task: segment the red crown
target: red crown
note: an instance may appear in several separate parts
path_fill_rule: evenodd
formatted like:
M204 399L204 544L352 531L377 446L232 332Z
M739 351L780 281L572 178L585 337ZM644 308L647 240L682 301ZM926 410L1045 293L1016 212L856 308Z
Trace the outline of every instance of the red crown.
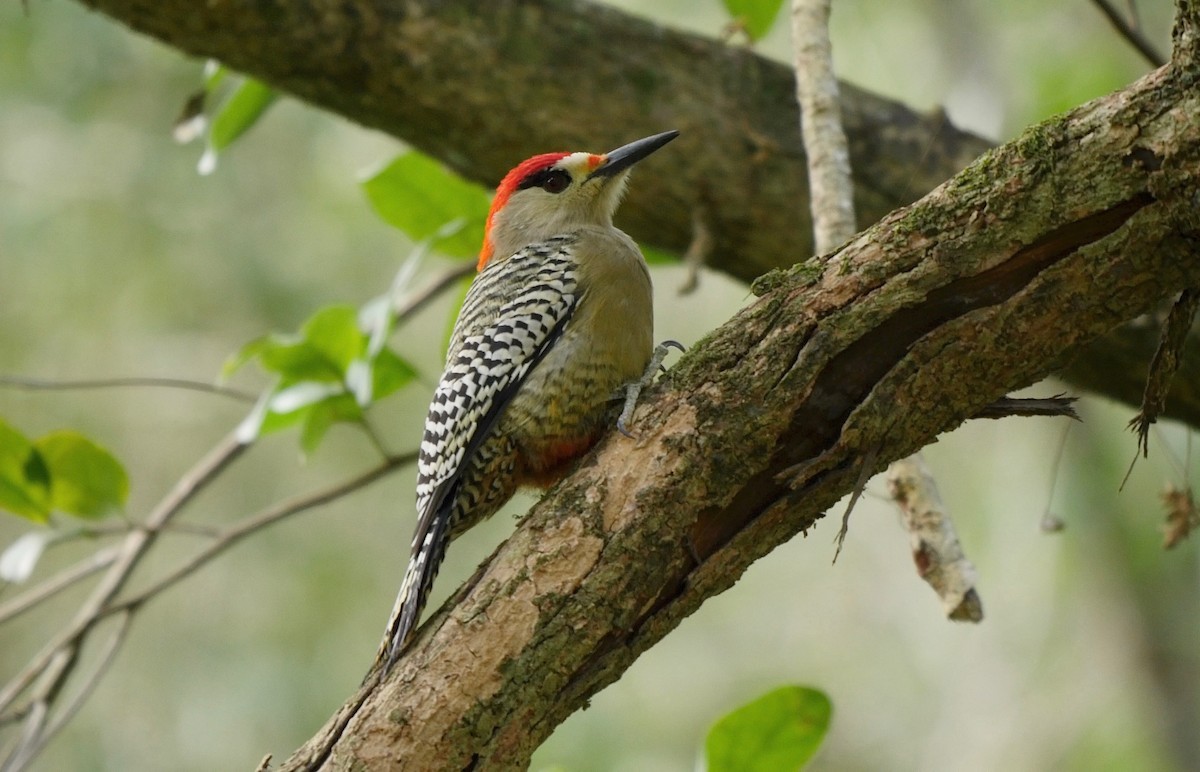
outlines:
M477 267L477 271L482 271L493 255L493 245L491 241L491 231L494 217L507 203L509 199L526 177L551 166L570 154L565 152L556 152L537 155L522 162L507 173L498 186L488 216L485 229L485 235Z

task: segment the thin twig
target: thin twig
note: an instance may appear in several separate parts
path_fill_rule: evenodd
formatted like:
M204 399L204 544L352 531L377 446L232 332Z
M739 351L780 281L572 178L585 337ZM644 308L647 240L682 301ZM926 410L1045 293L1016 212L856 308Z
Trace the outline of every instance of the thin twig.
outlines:
M140 605L183 579L242 539L290 515L324 504L373 482L399 466L415 460L415 454L390 457L375 431L367 424L365 432L386 460L375 469L341 484L278 504L239 524L215 533L205 528L203 534L214 538L214 542L156 583L120 603L112 603L160 532L167 529L172 518L249 446L231 434L182 477L142 524L132 524L121 529L127 533L122 543L96 553L92 558L58 575L0 609L0 620L11 618L107 566L108 571L69 624L59 631L0 691L0 714L10 719L17 715L24 723L22 734L2 765L5 771L22 768L70 718L91 692L121 644L133 614ZM123 616L118 635L111 638L100 666L77 696L47 729L49 710L76 663L83 642L101 619L116 614ZM258 398L234 389L178 379L130 378L62 382L18 377L0 378L0 386L28 389L73 389L152 386L192 389L252 402ZM446 272L421 291L394 302L392 317L398 322L412 315L470 273L473 266L465 265ZM16 711L9 711L15 700L41 678L27 705ZM108 535L109 530L83 529L67 538Z
M399 323L412 316L441 294L468 276L475 272L474 264L467 263L444 272L422 289L397 300L393 311L394 323Z
M0 387L22 390L39 391L93 390L102 389L139 387L166 388L192 391L217 395L246 403L256 402L257 395L234 388L188 379L149 377L128 377L73 380L57 380L8 375L2 375L0 379Z
M1163 67L1167 61L1139 29L1132 24L1107 0L1093 0L1093 2L1108 19L1121 36L1131 45L1154 67Z
M364 473L335 485L281 502L223 530L214 542L169 573L136 594L103 610L98 616L102 617L117 613L131 612L189 575L246 537L292 515L317 507L347 495L380 479L401 466L414 462L418 454L414 452L389 458L382 463Z
M984 407L972 417L977 418L997 419L1011 417L1045 417L1066 416L1077 421L1081 420L1073 406L1077 398L1060 394L1047 398L1025 398L1003 397Z
M210 545L168 574L130 598L98 609L87 621L78 617L76 637L48 653L51 657L44 668L49 672L57 661L56 656L66 660L55 676L47 676L36 695L14 715L23 716L26 724L21 739L6 762L5 771L22 769L44 746L51 736L63 727L91 692L119 647L134 613L145 603L179 582L243 539L294 514L314 508L349 494L378 480L397 468L416 460L414 452L389 458L371 470L338 484L282 502L221 531ZM100 620L113 615L121 616L120 634L111 638L102 659L101 667L91 675L82 692L65 708L66 712L47 725L50 706L72 665L84 638ZM110 549L116 555L121 547L116 546ZM56 683L46 685L52 677Z
M1050 470L1050 486L1045 507L1039 527L1043 533L1054 533L1061 532L1065 527L1065 523L1051 512L1059 475L1059 471L1072 425L1068 423L1064 427Z
M115 559L119 549L115 546L111 546L95 552L77 563L42 581L33 588L0 606L0 626L73 585L110 565Z
M706 214L703 206L697 205L693 211L692 222L691 240L683 256L682 261L687 271L685 279L677 291L681 297L692 293L698 288L701 269L707 264L713 248L713 239L711 231L706 222Z
M133 613L126 613L118 616L114 630L99 653L96 667L70 702L63 707L62 711L50 725L43 741L47 742L56 734L72 719L94 691L100 680L110 667L127 636L132 624Z
M25 747L23 754L11 760L5 768L5 772L21 772L37 756L49 741L71 721L92 694L100 681L110 668L128 633L132 620L132 613L128 612L117 617L116 628L106 642L100 653L98 662L81 687L55 718L40 734L33 745ZM44 715L49 716L48 707Z
M873 473L878 455L879 446L871 448L863 459L862 466L841 521L840 527L835 539L836 549L831 563L836 564L848 532L848 525L850 516Z
M21 694L40 676L44 677L34 696L35 703L58 692L75 663L80 643L96 623L101 613L124 586L137 564L154 541L158 531L248 447L229 434L180 479L149 515L144 528L131 532L118 547L118 554L105 575L70 623L49 640L43 647L0 691L0 713L7 711L17 697ZM13 755L18 756L23 745L37 740L26 732ZM27 727L38 723L34 714L27 717Z
M28 706L24 706L6 714L0 715L0 728L19 722L25 719L28 712Z
M32 756L24 751L36 742L45 723L48 711L48 707L45 701L37 701L23 708L23 723L19 738L0 765L0 772L15 772L18 764L24 765Z
M136 530L146 530L146 526L133 520L125 519L118 523L81 527L55 534L49 540L46 549L81 540L93 540L125 535ZM218 529L194 523L171 523L164 524L155 530L166 533L200 536L211 538L218 533Z
M360 426L366 435L369 441L383 459L389 459L393 456L388 451L382 437L368 418L364 415L360 423Z

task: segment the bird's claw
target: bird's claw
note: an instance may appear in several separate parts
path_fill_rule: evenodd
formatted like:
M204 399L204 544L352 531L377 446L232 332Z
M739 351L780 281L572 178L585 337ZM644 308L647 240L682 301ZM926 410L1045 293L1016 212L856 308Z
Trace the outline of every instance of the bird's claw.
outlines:
M617 421L617 428L620 433L631 439L635 439L635 435L630 431L628 427L632 420L636 405L642 389L654 380L654 376L660 371L667 372L663 362L671 347L683 351L687 350L682 344L674 340L666 340L656 346L646 369L640 379L627 385L625 401L621 414Z

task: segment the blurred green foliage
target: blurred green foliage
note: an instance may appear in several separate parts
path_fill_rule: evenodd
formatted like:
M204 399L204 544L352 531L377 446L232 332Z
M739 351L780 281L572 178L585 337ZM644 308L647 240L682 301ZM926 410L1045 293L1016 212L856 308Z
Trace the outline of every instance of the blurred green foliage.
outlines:
M252 127L274 101L277 95L271 88L252 78L242 78L212 117L208 146L213 152L221 152Z
M768 33L778 17L783 4L783 0L723 0L724 6L733 20L746 34L751 41L758 41Z
M298 423L302 424L301 445L306 455L314 452L330 427L337 422L362 424L365 420L364 408L398 390L415 378L416 370L384 344L391 327L391 314L375 315L370 319L383 329L364 328L359 310L343 304L322 307L306 321L297 335L269 334L247 343L222 369L226 378L252 359L276 378L242 428L240 436L246 443L261 435Z
M128 477L122 464L107 450L78 432L70 430L57 430L32 440L0 418L0 509L40 523L46 523L54 511L83 518L96 519L118 511L126 502L129 490Z

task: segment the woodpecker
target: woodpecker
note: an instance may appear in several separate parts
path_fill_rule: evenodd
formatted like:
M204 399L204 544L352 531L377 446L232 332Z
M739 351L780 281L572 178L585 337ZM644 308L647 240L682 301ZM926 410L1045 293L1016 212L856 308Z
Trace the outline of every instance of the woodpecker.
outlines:
M677 137L678 131L668 131L627 144L606 154L560 152L537 155L515 166L499 184L489 213L476 276L466 296L452 334L446 364L429 409L419 454L416 499L418 518L409 561L379 654L387 672L410 640L449 542L499 509L521 486L549 487L601 438L625 393L628 397L618 425L624 431L643 380L652 377L662 357L654 361L651 281L644 258L635 242L611 222L633 165Z

